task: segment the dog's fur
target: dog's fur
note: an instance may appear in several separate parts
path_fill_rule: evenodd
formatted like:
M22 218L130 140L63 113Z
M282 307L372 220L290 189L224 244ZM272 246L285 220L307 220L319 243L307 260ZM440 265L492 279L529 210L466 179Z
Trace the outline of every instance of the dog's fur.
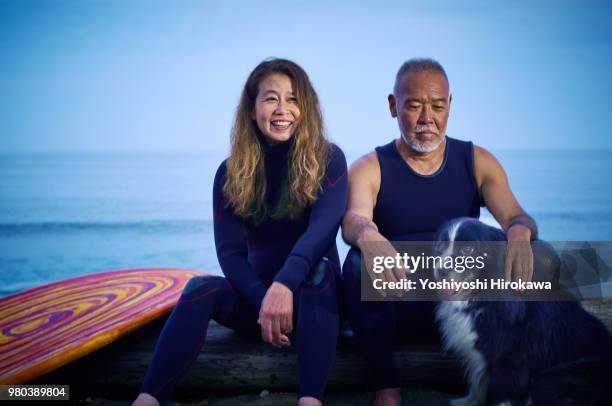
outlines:
M470 386L470 392L467 397L453 401L454 405L509 404L516 405L612 405L612 337L609 330L596 318L584 310L579 303L570 301L477 301L467 292L462 292L461 300L443 301L438 305L436 315L440 325L445 348L456 353L463 363ZM491 227L471 218L461 218L449 222L439 230L436 240L449 243L438 245L445 255L452 251L452 241L505 241L505 235L502 230ZM471 275L461 275L467 279Z

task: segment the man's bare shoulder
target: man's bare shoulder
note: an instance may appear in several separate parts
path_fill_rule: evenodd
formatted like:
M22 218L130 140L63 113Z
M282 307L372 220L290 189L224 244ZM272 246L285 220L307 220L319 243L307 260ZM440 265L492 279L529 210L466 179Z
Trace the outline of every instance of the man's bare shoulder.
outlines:
M476 176L479 181L486 177L490 177L491 176L496 177L501 176L505 176L502 167L500 163L497 159L491 152L484 148L478 145L474 145L474 161Z
M353 192L361 194L367 190L375 198L379 188L381 175L378 157L376 151L372 151L356 160L352 163L349 169L349 193Z
M497 161L493 154L491 152L484 148L475 144L473 145L474 149L474 158L477 160L485 162L493 160Z
M491 165L498 166L500 165L497 159L490 151L484 148L479 145L474 144L474 160L478 166L478 164L487 167Z
M371 151L354 161L350 166L350 172L363 176L371 175L375 176L380 173L380 168L378 158L376 151Z

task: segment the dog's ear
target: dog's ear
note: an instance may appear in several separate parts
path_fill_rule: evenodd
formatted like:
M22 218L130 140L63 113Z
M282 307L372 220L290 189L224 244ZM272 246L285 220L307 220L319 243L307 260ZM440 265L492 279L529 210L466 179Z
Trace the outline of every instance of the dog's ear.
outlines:
M506 235L503 230L500 229L495 227L485 225L486 229L487 230L482 232L483 236L483 239L485 239L488 241L506 241Z
M522 322L525 318L526 310L526 303L522 301L507 301L499 303L502 304L497 307L498 311L505 313L500 315L500 320L506 320L511 325Z

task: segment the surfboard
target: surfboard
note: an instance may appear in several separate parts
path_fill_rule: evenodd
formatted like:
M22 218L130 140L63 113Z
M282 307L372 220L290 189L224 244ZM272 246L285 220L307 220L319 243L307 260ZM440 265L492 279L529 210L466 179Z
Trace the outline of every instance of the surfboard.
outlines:
M47 373L113 342L121 337L170 312L178 300L185 284L192 277L206 273L181 269L134 269L105 272L75 277L34 288L0 299L0 384L22 384Z

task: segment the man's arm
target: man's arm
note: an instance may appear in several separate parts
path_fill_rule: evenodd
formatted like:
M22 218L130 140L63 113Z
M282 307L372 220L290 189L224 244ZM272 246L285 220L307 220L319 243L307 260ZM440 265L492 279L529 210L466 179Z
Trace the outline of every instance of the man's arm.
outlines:
M349 186L348 207L342 222L342 235L345 242L360 249L369 274L372 279L379 278L391 282L397 282L406 276L402 270L395 269L374 276L371 266L374 257L394 257L397 253L394 248L384 236L380 234L376 225L373 221L373 212L381 182L380 169L376 152L371 152L353 163L349 170ZM381 292L382 296L386 296L385 292ZM395 295L401 295L397 291Z
M373 220L373 212L380 184L380 170L376 153L372 152L354 162L349 169L349 183L348 206L342 222L342 236L346 243L357 247L363 250L363 241L385 239L378 233L378 229Z
M506 280L515 280L531 281L533 273L533 256L529 242L537 238L537 226L534 220L523 210L510 188L508 179L501 165L493 155L481 147L474 146L474 155L475 173L480 194L489 210L505 231L509 242L506 256L505 269Z
M507 177L502 167L495 157L489 152L483 148L474 145L474 150L475 170L480 194L489 210L509 236L515 234L528 241L537 238L537 226L535 222L522 208L511 190ZM523 230L512 230L516 227Z

